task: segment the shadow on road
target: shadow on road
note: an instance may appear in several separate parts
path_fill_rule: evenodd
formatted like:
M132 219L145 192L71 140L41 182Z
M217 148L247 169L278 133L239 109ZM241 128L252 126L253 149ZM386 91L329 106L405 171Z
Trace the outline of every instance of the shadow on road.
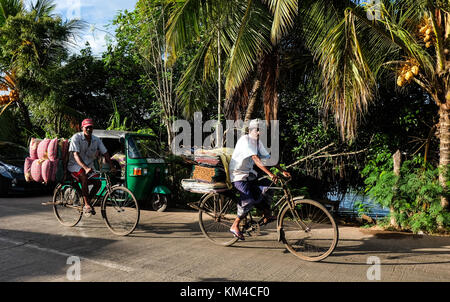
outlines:
M67 262L69 258L75 256L81 259L96 258L101 251L116 240L100 238L85 238L77 236L57 235L43 233L0 229L0 281L20 281L38 277L65 277L68 269L70 266Z
M349 238L345 235L345 230L342 230L342 235L337 247L332 255L324 261L336 264L368 265L366 261L361 262L354 259L362 259L356 256L362 256L364 260L371 256L377 256L382 260L380 265L418 265L441 264L450 264L450 237L446 236L439 236L419 235L407 233L384 231L364 230L360 229L361 237ZM341 259L345 259L345 261L338 261ZM352 233L356 232L353 229Z

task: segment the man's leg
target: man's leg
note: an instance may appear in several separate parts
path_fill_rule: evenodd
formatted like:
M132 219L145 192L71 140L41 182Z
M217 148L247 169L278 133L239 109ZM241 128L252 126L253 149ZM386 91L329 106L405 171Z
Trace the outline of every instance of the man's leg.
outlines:
M258 181L257 184L257 189L255 195L256 193L258 203L254 206L263 213L263 223L266 223L276 218L276 217L272 216L271 205L273 198L273 190L268 189L272 183L269 179L264 178L264 179Z
M79 172L78 178L81 185L82 195L84 203L84 207L87 209L91 209L89 193L88 180L84 170L80 173Z
M89 179L88 181L88 185L93 185L92 189L90 191L89 196L89 200L91 200L95 197L99 190L101 186L101 181L98 179Z
M238 216L233 223L229 230L236 234L240 234L239 225L241 219L245 217L250 210L254 207L257 202L255 199L254 192L251 182L245 181L241 181L239 182L234 182L233 184L236 189L240 192L240 200L237 206L238 208Z

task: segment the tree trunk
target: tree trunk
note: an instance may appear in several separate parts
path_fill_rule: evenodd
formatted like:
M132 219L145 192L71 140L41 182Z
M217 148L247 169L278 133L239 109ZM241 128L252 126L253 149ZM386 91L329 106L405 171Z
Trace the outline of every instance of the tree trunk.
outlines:
M402 161L401 154L400 150L396 150L398 151L393 155L393 166L394 171L393 171L396 176L400 176L401 163ZM397 229L398 225L396 220L394 214L395 211L392 203L391 202L390 209L390 225ZM394 191L394 195L393 202L395 201L398 188L395 185Z
M28 107L23 102L20 98L16 100L16 101L20 111L23 117L26 130L30 133L32 133L32 125L29 113Z
M253 85L253 86L249 99L248 105L245 116L244 122L245 122L249 121L252 117L257 99L257 93L259 89L260 85L260 80L258 79L256 79Z
M450 107L447 102L440 106L439 115L439 128L440 150L440 156L439 167L440 165L439 181L445 192L447 188L446 181L447 183L447 177L450 161ZM449 210L449 201L447 196L441 196L441 204L443 208Z

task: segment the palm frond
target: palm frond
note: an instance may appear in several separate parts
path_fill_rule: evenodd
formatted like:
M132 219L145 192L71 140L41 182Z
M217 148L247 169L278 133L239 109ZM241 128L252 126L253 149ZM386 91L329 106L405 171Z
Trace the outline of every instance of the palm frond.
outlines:
M256 63L261 56L270 51L271 47L269 40L271 20L264 7L259 4L249 0L246 4L242 3L237 8L240 12L236 17L234 25L226 29L228 35L234 43L230 53L228 66L226 72L226 81L225 86L227 98L231 97L235 90L246 78L254 68Z
M201 26L202 16L201 12L203 5L201 0L170 0L171 5L170 8L170 16L168 22L167 21L168 26L166 34L166 39L168 54L172 63L176 61L177 53L187 45L192 42L193 39L199 35Z
M14 16L23 11L24 9L23 5L21 0L0 0L0 27L1 27L9 16Z
M263 0L264 3L268 4L270 10L273 15L273 21L271 29L271 41L273 45L277 44L280 40L292 26L294 23L294 19L298 12L298 0Z
M203 84L200 84L197 80L203 72L205 57L211 56L209 52L216 41L214 34L210 34L197 51L194 57L186 69L176 88L176 92L178 101L184 108L183 114L188 118L192 117L193 113L198 110L201 109L205 102L202 98L203 94L203 89L206 85L207 79L204 79Z
M31 12L35 12L36 14L36 18L40 18L46 16L53 16L55 11L56 5L53 0L36 0L36 2L31 2L30 8Z
M339 23L336 27L331 30L316 52L316 56L321 67L324 98L324 108L328 110L330 109L334 112L335 120L340 129L342 138L346 140L355 136L358 123L358 116L367 111L368 106L374 95L375 78L365 59L356 31L355 17L351 14L347 14L346 18Z

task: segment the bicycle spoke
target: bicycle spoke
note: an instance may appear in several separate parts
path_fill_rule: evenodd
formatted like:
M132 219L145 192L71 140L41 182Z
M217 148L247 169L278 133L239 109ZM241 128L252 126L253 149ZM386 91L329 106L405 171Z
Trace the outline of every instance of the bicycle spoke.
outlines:
M303 200L298 202L293 210L286 208L283 213L281 225L284 233L283 241L285 242L287 248L295 255L303 259L311 261L318 261L323 259L329 255L334 249L337 243L337 227L332 217L323 206L313 201ZM298 227L303 224L307 227Z
M130 234L136 227L138 223L140 214L139 213L139 208L136 200L131 192L127 189L123 187L115 187L106 195L102 205L105 221L109 229L115 234L124 236Z
M230 199L224 196L217 194L212 194L203 199L200 206L201 210L199 212L199 221L200 227L204 235L212 242L219 245L229 245L235 242L236 238L228 231L236 217L236 204Z
M58 186L55 190L53 198L53 207L55 215L59 222L65 226L73 227L80 221L82 212L81 199L81 195L78 190L71 185L61 185L63 186Z

